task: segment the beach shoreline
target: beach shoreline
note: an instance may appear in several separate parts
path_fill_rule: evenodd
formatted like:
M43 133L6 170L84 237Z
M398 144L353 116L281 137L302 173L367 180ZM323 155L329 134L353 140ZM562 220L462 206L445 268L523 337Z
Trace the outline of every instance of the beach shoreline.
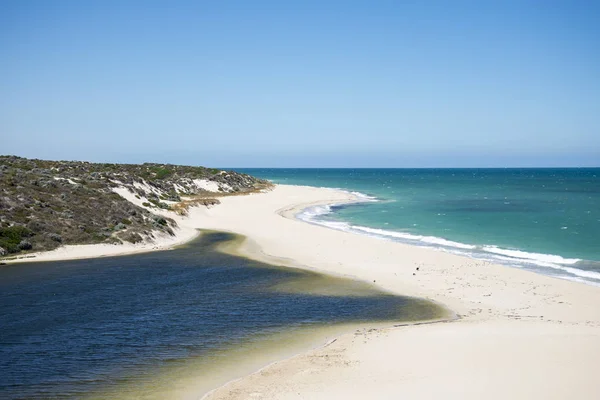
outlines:
M215 389L206 399L256 398L299 398L298 393L307 398L396 398L403 395L413 398L447 397L466 398L559 398L574 397L591 399L600 396L600 385L594 375L594 366L600 355L600 289L586 284L564 280L444 252L332 229L298 220L295 215L306 207L357 202L356 196L340 190L310 187L278 185L270 192L225 198L217 207L191 209L188 217L177 220L181 232L172 243L166 243L159 249L168 249L192 239L199 229L233 232L248 238L234 251L238 255L291 267L310 269L331 275L348 277L368 282L387 292L426 299L442 305L456 314L457 320L449 323L375 329L359 334L355 332L342 335L330 344L269 365L254 373ZM127 253L92 254L96 256L123 255L133 252L159 250L150 248L126 249ZM50 261L61 255L57 253L19 261ZM86 256L79 249L63 255ZM468 383L474 377L481 381Z
M0 258L0 262L11 264L35 262L64 261L130 255L150 252L171 250L188 243L197 238L206 227L202 226L202 221L184 216L165 210L152 210L156 214L174 219L178 224L173 236L161 235L152 240L135 244L131 243L111 244L93 244L63 245L51 251L33 252L20 255L12 255ZM338 190L341 197L334 200L325 199L304 204L293 205L288 207L276 212L287 217L309 207L320 205L333 205L359 203L364 201L348 191ZM120 195L136 205L140 206L142 202L137 200L125 191L115 191ZM242 199L251 194L243 194ZM242 256L241 252L235 253Z
M351 201L346 192L308 187L278 186L273 193L262 198L247 199L252 213L244 213L242 199L235 199L221 207L198 211L210 228L240 233L250 238L237 250L245 256L367 281L388 292L432 300L455 312L460 319L447 323L376 329L367 334L348 333L337 338L335 343L273 364L260 371L215 390L207 399L258 398L298 398L298 393L307 398L395 398L404 395L414 398L449 395L459 398L530 398L535 397L564 398L574 395L583 398L596 398L600 393L600 387L590 370L600 355L600 311L594 305L600 301L600 290L596 287L421 247L330 229L298 220L293 216L304 208L320 204L338 204ZM479 377L485 384L463 386L472 376ZM408 358L409 365L398 365L396 360Z

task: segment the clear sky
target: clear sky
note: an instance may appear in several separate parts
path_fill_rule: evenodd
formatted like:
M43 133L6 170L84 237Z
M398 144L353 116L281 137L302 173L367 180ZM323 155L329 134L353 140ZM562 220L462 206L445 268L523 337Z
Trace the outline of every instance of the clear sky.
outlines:
M600 166L600 2L594 1L325 1L101 1L1 0L0 5L0 154L15 154L28 157L120 162L154 161L226 167L353 167Z

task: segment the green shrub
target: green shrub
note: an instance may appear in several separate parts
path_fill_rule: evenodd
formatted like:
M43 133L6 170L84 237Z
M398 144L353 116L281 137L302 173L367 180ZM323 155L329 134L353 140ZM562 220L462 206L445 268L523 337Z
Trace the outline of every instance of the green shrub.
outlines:
M16 225L9 227L0 229L0 238L5 238L12 241L19 242L24 238L33 236L33 232L27 228L23 226Z
M173 171L169 169L163 167L153 166L155 167L151 167L151 170L154 174L154 178L160 180L165 178L173 174Z
M22 249L18 246L24 239L33 236L33 232L27 228L19 225L15 225L10 227L0 228L0 246L10 253L15 253L20 251Z

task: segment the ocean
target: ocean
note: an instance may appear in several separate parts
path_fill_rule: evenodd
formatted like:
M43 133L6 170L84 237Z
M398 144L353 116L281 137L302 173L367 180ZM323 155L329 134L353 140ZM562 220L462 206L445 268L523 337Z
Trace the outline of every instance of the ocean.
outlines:
M237 239L233 234L204 233L198 240L176 250L117 257L11 265L0 267L0 397L4 399L114 399L157 399L197 397L237 376L242 376L269 363L306 349L307 343L321 344L324 338L339 334L339 330L375 322L427 320L446 316L446 311L428 301L384 293L368 284L297 269L280 267L222 253L217 246Z
M332 228L436 249L594 285L600 285L600 168L538 169L235 169L282 184L337 188L356 193L363 201L354 204L312 207L299 214L300 219Z

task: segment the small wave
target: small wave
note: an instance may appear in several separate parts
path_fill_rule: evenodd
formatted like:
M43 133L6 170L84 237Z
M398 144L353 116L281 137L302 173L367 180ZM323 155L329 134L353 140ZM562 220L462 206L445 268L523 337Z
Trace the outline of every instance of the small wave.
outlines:
M382 200L374 196L357 191L352 191L341 188L335 187L319 187L323 189L327 189L331 190L331 189L349 194L354 196L357 200L357 202L378 202Z
M473 251L469 252L457 250L450 250L451 253L472 258L484 260L513 267L526 268L534 268L538 272L543 272L538 267L543 267L547 274L558 277L580 282L592 283L600 287L600 273L598 272L562 265L545 261L530 259L510 257L494 253ZM554 273L550 272L547 268L560 272Z
M533 262L541 262L555 264L564 264L569 265L574 264L582 260L581 259L569 258L564 258L560 256L556 255L547 254L533 253L517 250L504 249L493 246L485 246L481 249L486 252L497 254L505 256L516 259L527 260Z
M436 248L454 254L515 267L534 268L541 273L540 267L560 272L552 273L547 269L547 274L573 280L600 285L600 272L577 268L571 266L583 260L575 258L565 258L558 255L527 252L522 250L506 249L491 245L479 246L457 242L438 237L413 234L404 232L353 225L347 222L326 220L320 217L333 213L335 205L321 205L306 208L296 217L307 222L338 230L403 242L408 244ZM362 194L365 201L379 201L374 197Z
M370 195L355 191L351 191L353 192L348 192L358 198L359 200L363 201L376 202L380 200L378 198L374 196L370 196Z
M475 249L476 246L465 244L444 239L439 237L415 235L407 233L365 227L363 226L351 226L352 229L368 233L374 235L401 239L426 243L432 245L437 245L465 249Z
M377 236L382 236L410 240L421 240L422 236L415 235L411 235L411 234L394 231L372 228L361 226L352 226L353 229L359 231L372 235Z
M558 265L538 260L526 259L511 257L504 256L497 254L484 252L480 255L487 259L498 262L502 264L508 264L512 265L516 263L516 264L521 265L534 265L544 267L548 267L553 268Z
M328 227L333 229L340 230L348 231L350 226L348 223L335 221L330 221L319 219L317 218L331 213L333 205L320 205L316 206L312 206L305 209L296 215L297 218L304 221Z
M586 284L598 287L600 287L600 282L592 281L585 279L577 277L569 276L560 276L560 278L572 281Z
M591 271L583 270L571 267L559 267L559 269L566 271L570 273L579 277L592 279L599 280L600 282L600 273L593 271Z
M299 219L313 221L316 217L326 215L332 213L332 206L328 205L321 205L309 207L301 211L297 216Z
M357 225L351 225L345 222L329 221L318 219L317 217L332 213L331 206L315 206L308 208L298 215L298 218L313 223L346 231L353 231L357 233L368 234L366 235L394 239L398 239L411 242L420 242L424 245L432 245L471 250L477 246L452 241L437 237L429 236L416 235L408 233L381 229L373 228Z
M332 225L331 221L323 221L317 220L317 217L323 216L332 213L332 207L336 207L338 204L331 204L327 205L321 205L308 207L304 209L295 216L302 220L328 226ZM357 199L357 203L366 202L376 202L380 201L378 198L373 196L356 191L348 191L337 188L333 188L340 191L353 195Z
M344 222L330 221L318 221L318 224L324 226L338 230L347 231L349 231L348 232L352 230L350 225L349 224Z
M477 246L465 244L448 240L441 238L429 236L421 238L421 241L432 244L450 247L454 247L464 249L475 249L476 247Z

